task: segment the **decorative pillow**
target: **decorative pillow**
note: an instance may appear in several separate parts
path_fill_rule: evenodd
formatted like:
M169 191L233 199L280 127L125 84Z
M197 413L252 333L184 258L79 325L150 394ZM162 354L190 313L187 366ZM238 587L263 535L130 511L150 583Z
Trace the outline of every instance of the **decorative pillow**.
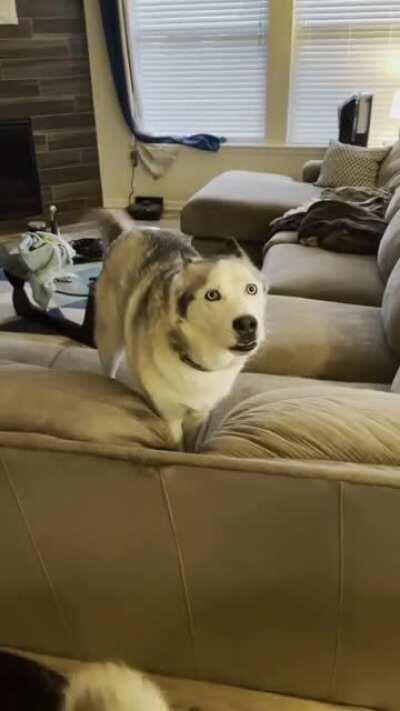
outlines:
M372 149L346 144L331 140L323 161L320 174L316 184L323 187L361 186L368 187L375 187L377 183L378 174L381 163L387 155L389 148L379 149Z
M323 385L312 387L300 386L263 393L249 398L234 406L215 430L206 432L201 441L197 445L197 451L206 454L214 454L244 458L277 458L350 462L369 464L400 465L400 396L393 393Z

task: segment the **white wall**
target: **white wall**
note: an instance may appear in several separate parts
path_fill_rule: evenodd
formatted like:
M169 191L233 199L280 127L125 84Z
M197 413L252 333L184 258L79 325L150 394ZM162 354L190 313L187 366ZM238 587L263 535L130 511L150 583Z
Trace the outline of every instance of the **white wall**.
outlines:
M217 174L230 169L244 169L254 171L267 171L286 174L296 178L300 178L301 168L305 160L322 157L323 150L315 147L294 147L274 145L248 146L226 145L216 154L190 149L182 148L174 164L164 177L155 181L139 166L135 171L135 194L160 195L164 197L168 209L178 208L185 200ZM108 207L125 207L128 203L131 175L130 155L131 142L130 135L120 111L112 80L102 28L99 6L96 0L84 0L94 101L104 205Z

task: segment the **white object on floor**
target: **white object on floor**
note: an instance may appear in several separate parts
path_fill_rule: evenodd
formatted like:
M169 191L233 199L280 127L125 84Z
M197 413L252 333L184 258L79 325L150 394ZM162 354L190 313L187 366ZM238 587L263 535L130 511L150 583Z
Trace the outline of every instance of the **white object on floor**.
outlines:
M16 0L0 0L0 24L8 24L13 25L18 24L18 20L16 8Z
M67 269L73 267L73 258L76 252L68 242L58 235L41 231L33 233L25 233L18 247L19 256L29 273L28 278L34 299L41 308L47 309L52 295L55 289L55 277L68 275Z

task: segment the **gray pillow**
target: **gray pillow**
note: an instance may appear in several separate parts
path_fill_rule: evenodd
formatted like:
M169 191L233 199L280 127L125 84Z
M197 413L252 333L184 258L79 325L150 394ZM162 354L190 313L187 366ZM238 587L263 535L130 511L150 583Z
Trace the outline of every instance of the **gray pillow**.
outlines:
M390 149L389 147L382 149L371 149L347 144L343 144L337 141L331 140L323 161L320 174L316 184L323 187L360 186L371 187L376 187L380 164L384 159Z

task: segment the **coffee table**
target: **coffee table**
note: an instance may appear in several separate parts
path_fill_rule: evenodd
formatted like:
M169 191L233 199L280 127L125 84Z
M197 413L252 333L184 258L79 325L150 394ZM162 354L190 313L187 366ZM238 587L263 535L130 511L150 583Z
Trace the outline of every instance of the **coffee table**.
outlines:
M62 277L56 279L56 285L55 294L71 297L87 298L85 314L81 325L65 317L59 309L52 309L51 313L46 312L33 304L26 291L26 280L16 276L4 269L4 274L12 286L12 299L14 308L18 316L39 323L48 329L94 348L94 320L95 284L102 267L102 262L87 263L89 274L80 275L80 270L71 269L74 278L70 279Z

